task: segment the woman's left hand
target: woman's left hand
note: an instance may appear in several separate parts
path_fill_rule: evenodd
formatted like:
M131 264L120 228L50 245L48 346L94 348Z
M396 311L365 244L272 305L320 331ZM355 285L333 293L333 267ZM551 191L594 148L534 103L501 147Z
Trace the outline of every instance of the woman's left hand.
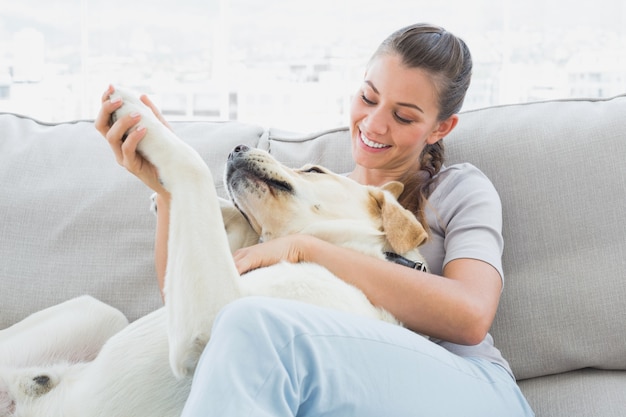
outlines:
M283 261L292 263L296 263L306 261L306 255L308 244L314 237L303 235L290 235L254 245L249 247L238 249L233 256L238 272L242 274L258 268L270 266Z

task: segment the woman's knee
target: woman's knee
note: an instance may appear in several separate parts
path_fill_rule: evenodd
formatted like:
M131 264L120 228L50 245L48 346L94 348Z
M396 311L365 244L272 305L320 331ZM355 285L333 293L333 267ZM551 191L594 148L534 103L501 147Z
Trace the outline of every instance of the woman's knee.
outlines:
M240 332L239 337L256 339L262 334L283 328L288 325L284 321L285 309L282 305L282 300L265 297L255 296L248 296L234 301L225 306L220 312L216 318L213 328L212 337L228 337Z

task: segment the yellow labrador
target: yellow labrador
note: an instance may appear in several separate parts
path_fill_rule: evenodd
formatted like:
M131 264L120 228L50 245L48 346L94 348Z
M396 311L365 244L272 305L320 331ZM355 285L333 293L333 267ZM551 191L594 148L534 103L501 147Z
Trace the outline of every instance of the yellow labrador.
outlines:
M50 357L40 360L46 366L26 367L0 363L0 417L44 417L179 416L189 391L190 379L200 354L210 336L211 326L218 311L230 301L249 295L289 298L399 324L391 314L372 305L360 290L344 282L319 265L283 263L250 271L243 280L237 272L231 254L232 250L260 239L264 241L294 233L308 234L383 259L391 252L394 257L408 258L418 263L422 261L416 249L428 235L412 214L400 206L395 197L402 191L402 184L393 182L382 188L364 186L319 166L309 165L299 169L286 168L266 152L241 146L235 148L228 158L225 179L232 203L218 198L210 171L200 156L168 129L132 93L116 90L125 102L116 117L138 110L148 131L139 149L158 169L162 183L172 195L164 307L128 325L108 339L95 358L72 358L71 347L63 346L67 361L48 365ZM5 330L7 337L0 337L0 348L15 358L34 344L47 343L37 337L37 326L22 323ZM72 326L73 321L55 319L62 315L43 312L49 328ZM79 302L57 308L66 313L85 310ZM87 335L78 331L70 338L77 346ZM117 311L101 311L100 317L117 317ZM83 298L81 302L98 303L94 299Z

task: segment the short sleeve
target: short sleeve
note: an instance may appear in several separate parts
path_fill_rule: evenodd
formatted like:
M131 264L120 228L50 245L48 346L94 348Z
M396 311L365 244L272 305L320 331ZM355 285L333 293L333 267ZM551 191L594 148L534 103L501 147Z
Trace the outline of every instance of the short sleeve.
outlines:
M443 168L438 175L426 209L426 218L431 230L431 238L421 249L422 254L426 259L432 273L441 274L444 266L453 259L468 258L477 259L491 264L503 278L502 257L503 250L502 225L502 206L498 193L489 179L477 168L470 164L460 164Z

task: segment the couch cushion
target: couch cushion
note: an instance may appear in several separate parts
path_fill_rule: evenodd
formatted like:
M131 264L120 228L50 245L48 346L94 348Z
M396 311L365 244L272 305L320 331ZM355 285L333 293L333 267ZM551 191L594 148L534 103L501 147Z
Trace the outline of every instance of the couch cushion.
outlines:
M117 164L105 140L95 131L92 122L83 121L50 125L9 114L0 114L0 179L2 186L0 200L0 330L33 312L82 294L89 294L120 309L132 320L161 305L153 265L153 246L155 219L148 211L150 190ZM202 154L214 170L219 192L224 195L221 175L228 152L239 142L256 147L263 130L258 127L234 123L174 123L174 129Z
M268 134L261 139L260 146L268 151L281 162L292 167L300 167L308 163L318 164L338 173L345 173L351 171L354 166L351 153L348 128L338 128L309 134L295 133L277 129L269 129Z
M520 382L520 386L537 417L561 417L584 416L620 417L626 416L626 403L624 395L626 391L626 371L609 371L586 369L561 374L525 380Z
M481 168L493 181L503 200L505 249L504 257L505 287L497 317L492 330L496 343L510 362L517 377L521 379L590 367L609 369L626 369L626 279L626 223L623 217L626 202L626 96L608 100L570 100L497 107L463 113L458 128L446 140L449 162L469 161Z

